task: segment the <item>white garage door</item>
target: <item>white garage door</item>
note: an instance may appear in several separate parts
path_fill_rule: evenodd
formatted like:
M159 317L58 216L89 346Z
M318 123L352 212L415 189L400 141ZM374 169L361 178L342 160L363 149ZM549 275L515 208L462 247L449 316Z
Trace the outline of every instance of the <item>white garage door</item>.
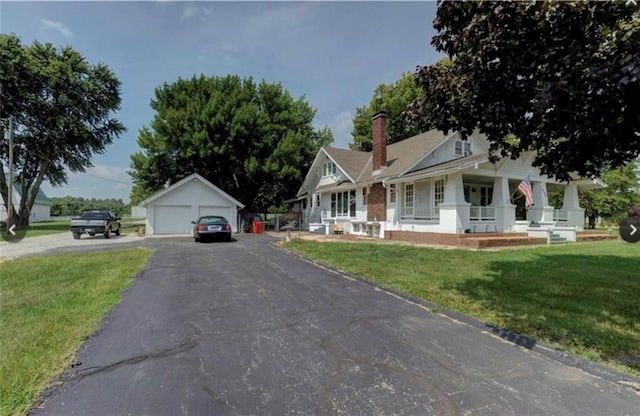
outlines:
M211 206L199 206L198 213L199 211L199 216L211 215L224 216L227 220L231 222L231 218L229 218L229 214L230 210L229 207Z
M197 220L195 218L191 218L191 206L179 206L159 205L155 207L154 218L154 234L191 234L191 221Z

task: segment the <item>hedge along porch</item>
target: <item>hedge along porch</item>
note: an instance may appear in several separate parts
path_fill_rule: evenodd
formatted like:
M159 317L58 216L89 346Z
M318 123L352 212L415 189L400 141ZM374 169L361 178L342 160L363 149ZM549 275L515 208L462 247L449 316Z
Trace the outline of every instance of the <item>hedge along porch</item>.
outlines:
M217 215L224 216L231 224L233 232L238 232L238 211L242 209L244 205L195 172L143 201L139 205L147 208L146 227L146 233L150 235L165 234L172 234L179 235L192 233L191 221L195 221L202 215Z

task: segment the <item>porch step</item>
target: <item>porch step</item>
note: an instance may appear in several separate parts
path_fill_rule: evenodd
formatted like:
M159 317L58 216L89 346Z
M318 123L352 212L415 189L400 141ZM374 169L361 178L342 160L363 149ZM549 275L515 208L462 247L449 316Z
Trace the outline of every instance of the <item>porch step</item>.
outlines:
M318 227L312 231L311 232L315 234L326 234L326 226L321 226L319 227Z
M549 244L567 243L567 239L563 237L560 237L560 235L552 232L550 233Z

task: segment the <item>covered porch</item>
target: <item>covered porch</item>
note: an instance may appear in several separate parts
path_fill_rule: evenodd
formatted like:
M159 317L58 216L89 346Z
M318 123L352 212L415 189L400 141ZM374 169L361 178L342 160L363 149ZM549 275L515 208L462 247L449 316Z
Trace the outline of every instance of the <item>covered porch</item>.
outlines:
M412 225L412 230L453 234L498 233L526 233L531 224L555 227L569 227L577 231L584 230L584 210L579 206L578 191L579 180L566 184L551 182L545 178L531 177L534 206L525 211L522 197L517 189L523 177L518 174L498 176L487 176L472 170L464 172L454 172L434 177L416 178L410 182L396 183L394 188L398 189L400 205L397 211L397 226L389 229L407 230L406 225ZM562 205L558 210L549 204L548 185L562 192Z

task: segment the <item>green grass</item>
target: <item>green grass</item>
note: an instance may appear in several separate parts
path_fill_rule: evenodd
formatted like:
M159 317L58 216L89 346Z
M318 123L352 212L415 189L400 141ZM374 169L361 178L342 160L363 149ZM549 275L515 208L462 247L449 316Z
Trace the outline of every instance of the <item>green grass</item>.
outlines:
M476 251L421 248L403 245L315 242L294 239L286 248L361 276L380 284L436 303L444 307L461 312L485 322L529 337L540 342L636 375L640 375L640 246L617 241L572 244L516 250L492 251Z
M107 311L120 301L123 290L131 283L134 276L144 268L153 251L148 249L136 249L98 253L32 257L5 262L0 265L0 415L18 415L25 414L40 392L71 363L76 350L95 330Z
M54 221L31 223L24 237L27 238L62 233L70 233L70 220L61 220L59 221ZM123 224L122 233L135 233L137 230L137 225L128 225L135 222L138 223L143 223L144 218L125 218L120 222Z
M53 221L33 223L29 225L26 233L24 238L54 234L65 232L70 232L70 222L67 220L62 220L60 221Z

